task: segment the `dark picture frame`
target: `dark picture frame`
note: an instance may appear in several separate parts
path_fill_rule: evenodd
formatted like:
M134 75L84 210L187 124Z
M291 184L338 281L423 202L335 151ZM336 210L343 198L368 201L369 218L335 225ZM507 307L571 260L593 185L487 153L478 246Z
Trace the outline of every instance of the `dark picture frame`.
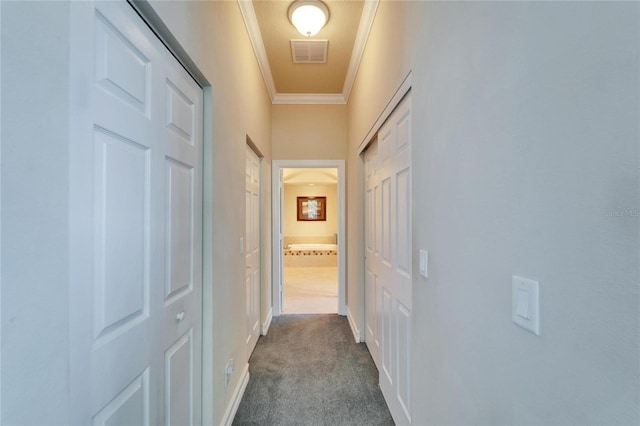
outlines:
M326 197L321 196L306 197L302 196L297 198L297 221L326 221Z

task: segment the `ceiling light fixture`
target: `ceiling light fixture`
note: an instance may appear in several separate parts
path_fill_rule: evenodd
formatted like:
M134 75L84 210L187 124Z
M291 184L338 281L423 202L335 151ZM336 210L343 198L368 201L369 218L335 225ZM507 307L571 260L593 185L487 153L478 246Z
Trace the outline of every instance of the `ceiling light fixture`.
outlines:
M321 0L297 0L290 5L288 12L289 18L291 22L302 35L309 37L316 35L325 25L329 18L329 9Z

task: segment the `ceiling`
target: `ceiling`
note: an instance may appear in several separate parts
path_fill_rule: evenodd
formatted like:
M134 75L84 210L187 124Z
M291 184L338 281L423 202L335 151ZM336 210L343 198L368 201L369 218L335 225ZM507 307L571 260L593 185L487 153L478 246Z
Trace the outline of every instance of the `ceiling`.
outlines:
M378 4L378 0L324 0L330 12L329 20L323 29L310 40L328 40L327 63L293 63L290 40L306 40L288 20L288 9L293 1L279 0L238 0L242 13L267 89L274 104L343 104L347 102Z
M322 185L337 184L338 178L336 168L287 168L283 170L283 181L285 184L300 185L316 185L314 184Z

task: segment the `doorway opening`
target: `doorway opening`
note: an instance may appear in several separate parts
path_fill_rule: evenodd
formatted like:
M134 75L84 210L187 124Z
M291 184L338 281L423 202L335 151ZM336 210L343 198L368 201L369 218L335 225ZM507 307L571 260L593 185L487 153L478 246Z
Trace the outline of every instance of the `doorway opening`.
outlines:
M283 314L295 314L338 313L338 208L337 188L338 172L337 168L283 168L283 245L282 249L283 263Z
M286 314L345 313L344 232L344 161L302 161L274 161L273 174L274 211L273 254L274 264L273 295L275 315Z

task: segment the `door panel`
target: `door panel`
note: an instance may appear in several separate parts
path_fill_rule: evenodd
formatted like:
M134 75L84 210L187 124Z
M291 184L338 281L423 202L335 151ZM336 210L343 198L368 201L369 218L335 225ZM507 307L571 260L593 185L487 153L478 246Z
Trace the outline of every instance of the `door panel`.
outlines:
M189 99L188 95L184 94L173 82L167 81L166 85L167 97L167 115L166 126L175 133L178 138L190 145L194 145L196 133L194 127L198 118L195 116L196 110L193 100Z
M411 407L411 377L410 373L411 367L411 329L411 310L403 305L402 303L398 303L397 308L397 378L397 397L404 412L406 417L410 419Z
M393 298L392 294L383 285L382 290L382 310L381 314L382 320L381 340L382 352L382 369L381 373L384 373L386 380L391 383L393 382L393 365L394 359L392 359L393 349L393 337L392 330L393 326L391 322L393 318L392 306Z
M374 358L374 362L378 365L377 354L378 356L377 337L378 331L374 313L377 305L375 284L376 276L368 267L365 272L365 288L366 308L366 312L370 313L366 318L365 324L366 326L366 341L368 346L375 344L375 349L370 348L369 350Z
M95 75L96 85L120 101L148 115L150 108L150 79L151 75L150 62L147 56L107 18L98 9L96 15L95 40Z
M149 371L147 368L141 375L137 377L121 392L106 405L94 418L92 424L96 426L119 425L131 424L134 425L149 425Z
M94 337L98 344L123 333L149 317L149 281L147 257L149 250L149 151L146 147L101 129L96 129L94 133L95 159L94 189L95 193L94 216L95 224L94 292Z
M390 176L382 179L381 186L380 215L382 227L380 236L381 240L381 261L390 267L392 260L391 256L392 254L392 238L391 234L392 226L392 219L391 180Z
M157 127L160 131L161 148L164 176L163 234L164 238L165 296L161 309L164 325L162 329L164 361L164 423L168 425L192 425L200 423L201 350L202 234L202 130L203 102L202 91L171 54L163 58L163 72L158 92L163 101L159 106Z
M378 132L378 137L365 152L366 199L365 232L365 299L366 303L365 318L367 345L380 372L380 385L396 424L407 424L411 422L412 399L411 388L412 293L411 198L411 103L409 97L401 102Z
M93 211L93 245L87 248L92 254L93 276L92 312L94 333L90 351L85 355L89 370L91 414L96 425L130 417L140 418L139 410L131 408L141 405L145 391L150 396L160 384L157 361L152 356L160 347L140 344L156 333L157 316L153 298L158 281L162 276L157 273L158 249L151 244L157 219L152 213L157 207L157 190L151 185L157 165L157 137L150 119L151 63L157 51L153 46L133 42L130 17L116 5L104 4L94 10L94 90L91 98L93 110L93 139L91 180L93 191L86 199ZM157 423L158 399L148 398L149 407L145 409L149 423Z
M397 250L396 254L397 272L409 277L411 273L411 230L410 226L411 222L410 217L411 212L410 209L410 177L409 168L405 168L396 174L396 192L395 201L397 216L395 223L396 231L395 233L396 237L395 245Z
M382 310L381 299L382 295L379 285L380 246L381 242L380 236L381 224L379 202L380 198L379 175L379 159L378 142L374 140L365 153L365 173L366 177L365 214L365 296L366 303L365 312L366 335L365 341L377 367L381 371L380 354L381 314Z
M246 152L246 185L245 200L246 204L245 221L245 250L246 272L246 302L247 334L246 341L248 354L252 354L260 333L260 216L260 160L253 150L247 145Z
M165 197L166 207L165 213L166 235L166 243L165 264L167 269L166 276L165 303L171 303L193 288L192 266L194 262L193 225L193 208L194 180L193 175L194 171L192 167L167 158L165 171L167 192Z
M261 270L260 265L260 196L259 192L260 188L259 177L260 169L259 160L255 165L255 176L254 183L258 192L252 193L252 226L253 232L251 249L255 267L252 272L253 277L252 280L253 287L252 291L253 299L253 314L252 333L255 337L260 335L260 286L261 282L260 277Z
M192 366L193 352L193 330L190 330L174 343L165 353L165 402L165 424L170 425L193 425L193 370Z

